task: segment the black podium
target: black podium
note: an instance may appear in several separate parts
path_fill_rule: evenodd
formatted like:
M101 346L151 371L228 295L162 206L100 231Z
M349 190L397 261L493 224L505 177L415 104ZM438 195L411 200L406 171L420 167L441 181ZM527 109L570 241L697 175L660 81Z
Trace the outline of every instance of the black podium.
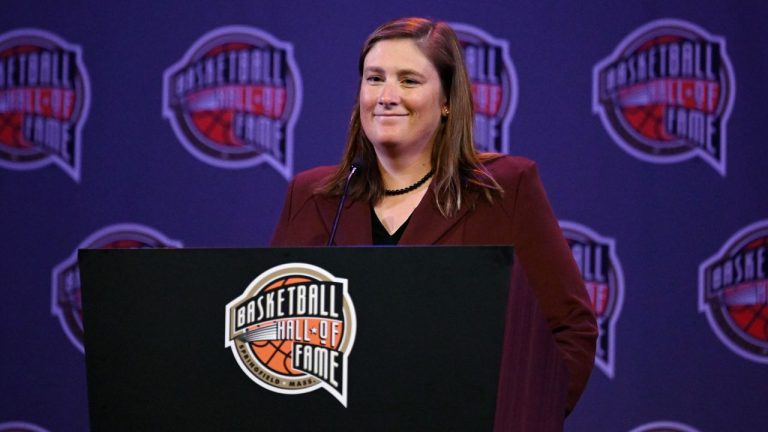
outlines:
M96 431L132 430L271 431L403 431L562 430L567 374L531 290L513 282L511 247L359 247L349 248L159 249L111 250L80 250L79 257L84 312L86 360L91 428Z

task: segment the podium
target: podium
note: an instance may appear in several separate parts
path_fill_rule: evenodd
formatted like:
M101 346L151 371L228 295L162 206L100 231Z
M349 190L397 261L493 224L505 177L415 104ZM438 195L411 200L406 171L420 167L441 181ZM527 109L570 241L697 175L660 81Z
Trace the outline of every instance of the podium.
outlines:
M562 431L568 375L531 289L515 282L512 247L340 247L336 248L167 249L79 250L79 262L83 300L88 394L91 430L312 431L484 431Z

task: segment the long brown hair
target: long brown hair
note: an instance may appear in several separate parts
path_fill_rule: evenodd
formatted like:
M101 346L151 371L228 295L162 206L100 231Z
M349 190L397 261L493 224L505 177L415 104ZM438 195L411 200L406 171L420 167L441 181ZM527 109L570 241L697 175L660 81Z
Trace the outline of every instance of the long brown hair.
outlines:
M433 185L437 206L445 217L454 216L463 205L473 206L477 194L462 194L463 190L477 191L489 201L503 193L502 189L481 163L499 155L478 153L474 147L473 134L473 104L470 84L460 44L454 30L446 23L413 17L394 20L381 25L367 39L360 54L358 66L361 80L365 57L377 42L388 39L412 39L437 70L450 112L442 121L436 132L431 157L432 166L434 170ZM384 188L379 171L373 146L362 129L359 100L353 106L344 154L337 170L319 190L326 195L340 195L345 181L354 161L361 162L364 167L351 182L348 193L352 199L364 199L374 205L383 195Z

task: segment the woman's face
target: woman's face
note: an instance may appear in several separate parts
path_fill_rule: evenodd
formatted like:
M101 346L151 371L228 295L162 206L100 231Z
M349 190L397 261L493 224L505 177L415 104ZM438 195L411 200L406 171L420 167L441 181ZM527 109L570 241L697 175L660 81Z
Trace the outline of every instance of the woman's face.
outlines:
M390 39L379 41L373 46L365 57L359 97L361 124L366 135L376 149L377 153L384 149L395 149L412 153L430 152L433 138L441 120L441 109L445 103L439 76L434 66L411 39Z

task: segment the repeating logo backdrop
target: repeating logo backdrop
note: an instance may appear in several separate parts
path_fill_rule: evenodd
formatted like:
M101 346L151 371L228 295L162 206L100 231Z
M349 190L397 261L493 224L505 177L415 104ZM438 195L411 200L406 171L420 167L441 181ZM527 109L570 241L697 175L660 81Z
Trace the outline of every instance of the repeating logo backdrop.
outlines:
M510 153L508 129L516 108L518 95L518 80L514 66L510 56L508 42L492 36L481 28L466 23L451 23L462 45L464 57L472 87L474 107L474 135L476 147L482 151Z
M480 5L442 4L438 7L395 0L384 11L348 1L331 5L305 1L271 5L245 0L214 5L200 1L121 5L87 0L82 8L39 1L7 0L0 15L0 271L0 391L0 428L28 430L89 430L76 250L81 247L182 247L218 247L265 246L269 241L290 179L298 171L339 160L355 90L357 53L366 35L384 20L412 13L450 21L459 35L472 80L477 148L525 156L538 161L542 178L596 309L600 327L598 352L589 386L565 425L568 431L620 430L761 431L768 420L764 404L768 362L766 263L768 159L763 133L768 67L764 61L766 4L683 1L652 5L645 2L555 4L487 2ZM323 389L344 402L346 390L329 379L309 382L307 390ZM341 339L313 340L295 344L308 352L344 346ZM246 332L238 336L261 343L266 334ZM291 373L304 374L299 364ZM126 220L146 223L114 224Z
M80 180L81 130L88 116L90 96L90 80L84 64L81 47L66 41L51 32L40 29L29 28L10 31L0 35L0 167L19 170L37 169L50 164L56 164L76 181Z
M293 131L301 106L302 95L301 78L294 58L292 45L256 28L241 26L226 26L208 32L195 42L182 59L165 71L163 85L163 114L172 124L175 134L188 151L203 162L222 168L245 168L267 162L287 179L292 176L293 144Z
M51 293L51 313L58 318L65 333L74 346L84 352L83 341L83 318L82 297L80 277L77 255L79 249L125 249L179 247L183 246L180 241L170 239L155 229L140 224L130 223L119 223L102 228L90 235L74 249L68 258L55 266L52 272Z
M713 331L726 346L741 357L755 362L768 364L768 219L751 224L741 229L727 240L717 253L701 264L699 271L699 310L705 314Z
M624 278L622 268L617 255L615 241L597 233L590 228L578 223L561 220L560 225L572 251L575 260L580 270L597 319L599 331L595 363L608 377L613 378L615 373L616 361L615 357L617 334L616 325L621 311L624 295Z
M727 122L734 103L735 85L732 65L726 52L725 39L711 34L697 25L687 21L672 19L662 19L645 24L624 38L611 55L598 63L594 68L593 109L599 115L607 131L615 142L630 154L641 160L656 163L673 163L699 156L724 176L726 171Z

